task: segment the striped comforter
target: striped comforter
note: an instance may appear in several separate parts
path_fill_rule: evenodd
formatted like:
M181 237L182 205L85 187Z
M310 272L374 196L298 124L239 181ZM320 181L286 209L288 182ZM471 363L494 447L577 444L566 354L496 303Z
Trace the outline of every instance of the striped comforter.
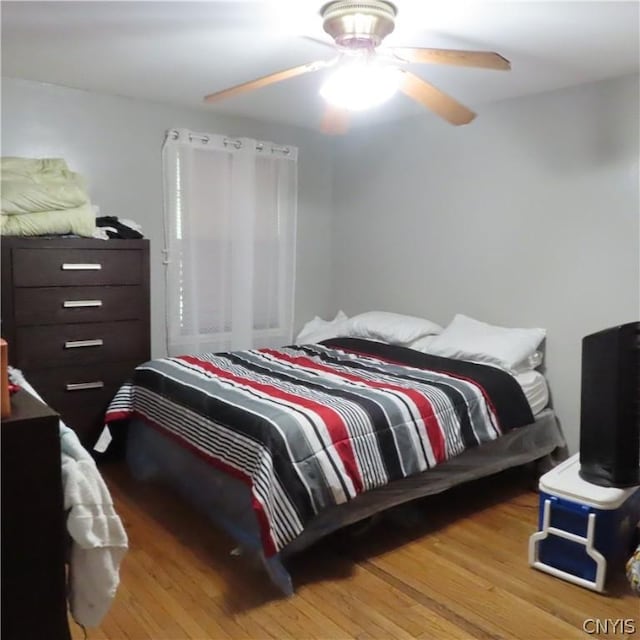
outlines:
M495 439L508 430L534 422L531 411L519 385L509 374L492 367L441 358L400 347L353 338L339 338L321 344L158 359L139 366L130 381L121 387L107 411L106 423L136 415L215 466L249 484L266 556L276 553L301 534L306 524L320 511L395 480L424 471L472 447Z

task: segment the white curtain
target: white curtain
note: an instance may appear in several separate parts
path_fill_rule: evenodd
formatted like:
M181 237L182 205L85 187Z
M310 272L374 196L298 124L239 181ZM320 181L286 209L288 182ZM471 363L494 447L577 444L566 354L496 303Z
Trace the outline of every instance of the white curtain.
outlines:
M169 355L223 351L284 345L292 341L292 332L297 202L297 148L253 140L171 129L167 134L163 150L167 302L167 346Z

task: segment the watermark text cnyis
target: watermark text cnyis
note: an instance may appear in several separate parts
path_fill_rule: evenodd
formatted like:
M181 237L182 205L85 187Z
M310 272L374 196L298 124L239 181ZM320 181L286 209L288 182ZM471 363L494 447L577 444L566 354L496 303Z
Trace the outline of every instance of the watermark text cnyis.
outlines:
M582 626L583 631L590 635L601 634L614 636L617 635L632 635L636 634L638 627L637 619L631 618L607 618L603 619L597 618L588 618L583 621Z

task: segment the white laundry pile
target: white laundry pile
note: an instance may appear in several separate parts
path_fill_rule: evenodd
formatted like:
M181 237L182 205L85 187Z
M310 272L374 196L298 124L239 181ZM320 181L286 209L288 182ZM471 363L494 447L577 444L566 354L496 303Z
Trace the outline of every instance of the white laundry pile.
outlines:
M98 626L110 607L119 584L119 570L121 562L128 548L128 538L120 518L114 508L110 493L93 459L82 445L73 431L60 421L61 462L64 502L64 507L67 514L67 529L72 539L71 553L69 565L69 604L73 618L81 625L90 627ZM24 377L21 371L10 367L9 372L11 380L40 400L42 399Z

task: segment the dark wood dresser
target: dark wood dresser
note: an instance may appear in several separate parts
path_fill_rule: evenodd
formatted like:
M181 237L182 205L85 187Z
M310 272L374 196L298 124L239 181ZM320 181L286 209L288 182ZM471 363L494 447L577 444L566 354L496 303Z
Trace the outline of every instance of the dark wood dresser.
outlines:
M149 286L149 240L100 240L73 238L29 238L3 237L1 246L2 274L1 335L8 341L9 363L23 371L27 379L50 406L60 413L66 424L75 430L87 449L93 446L102 429L104 413L114 394L136 365L150 359Z
M25 640L30 639L69 640L65 577L65 545L66 535L63 502L58 414L26 392L20 391L11 397L12 414L0 423L1 453L1 587L2 597L1 635L3 640Z

